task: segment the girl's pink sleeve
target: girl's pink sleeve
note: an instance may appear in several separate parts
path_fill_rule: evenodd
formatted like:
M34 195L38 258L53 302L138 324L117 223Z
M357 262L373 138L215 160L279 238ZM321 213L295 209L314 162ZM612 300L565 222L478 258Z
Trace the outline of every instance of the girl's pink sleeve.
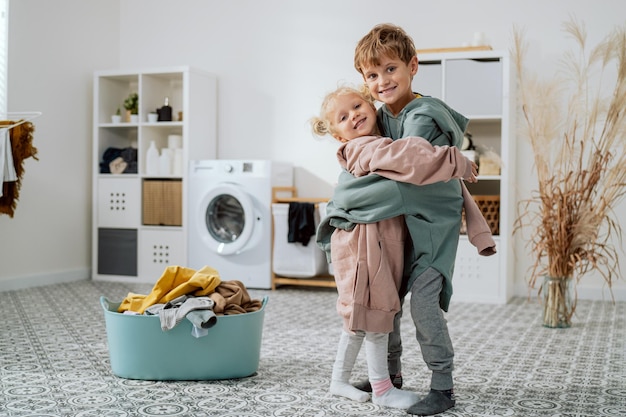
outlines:
M469 178L471 174L471 162L463 156L458 148L446 146L433 146L425 139L418 137L408 137L393 141L387 138L381 138L375 142L371 142L360 150L358 157L354 159L350 171L356 176L362 176L371 173L375 173L386 178L398 181L421 185L429 184L441 181L447 181L454 178Z
M462 181L463 207L465 215L467 230L467 235L471 244L477 248L479 255L486 256L490 256L496 253L496 244L493 238L490 227L479 208L476 202L471 195L465 184Z

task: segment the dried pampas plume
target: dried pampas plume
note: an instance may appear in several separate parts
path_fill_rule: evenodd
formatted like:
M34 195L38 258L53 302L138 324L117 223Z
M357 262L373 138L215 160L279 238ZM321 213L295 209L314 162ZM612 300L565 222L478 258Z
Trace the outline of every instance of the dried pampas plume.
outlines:
M610 241L615 237L622 243L621 228L615 219L614 209L626 193L626 88L626 32L624 27L617 28L596 46L589 50L584 25L574 20L564 23L564 32L574 40L575 49L565 52L562 58L562 70L550 80L541 80L530 70L524 66L528 46L520 29L514 29L514 59L517 72L522 119L520 134L531 144L538 185L529 199L520 202L513 232L528 234L528 246L535 259L528 284L534 289L538 277L547 276L566 279L575 278L577 283L587 272L596 271L603 277L610 290L619 268L617 251Z

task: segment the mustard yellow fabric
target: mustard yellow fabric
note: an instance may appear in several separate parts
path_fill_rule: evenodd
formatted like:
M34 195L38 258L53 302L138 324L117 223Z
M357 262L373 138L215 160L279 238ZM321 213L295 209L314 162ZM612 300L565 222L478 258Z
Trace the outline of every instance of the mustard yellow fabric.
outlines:
M168 266L154 286L150 293L146 295L138 294L130 292L120 305L117 312L123 312L128 310L142 314L150 306L156 304L166 303L182 295L207 296L213 293L221 281L219 274L215 269L205 266L199 270L178 266Z

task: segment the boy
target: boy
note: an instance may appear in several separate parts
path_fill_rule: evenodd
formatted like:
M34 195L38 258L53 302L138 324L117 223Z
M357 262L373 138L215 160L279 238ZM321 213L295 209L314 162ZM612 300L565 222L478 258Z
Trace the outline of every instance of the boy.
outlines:
M347 397L357 401L367 401L368 394L350 385L349 380L355 361L364 340L373 403L386 406L407 409L420 399L415 394L394 388L387 367L388 333L394 328L395 316L400 310L400 291L403 279L404 254L403 249L407 234L403 212L391 217L385 217L378 222L357 224L351 230L333 229L329 218L322 219L318 241L333 263L338 294L337 310L344 319L344 325L332 374L330 393ZM342 168L356 177L371 175L418 185L463 178L470 182L476 182L476 165L462 155L457 147L435 147L422 138L406 138L396 141L378 136L376 110L369 93L346 87L341 87L327 95L323 102L319 116L310 120L314 133L320 136L329 134L342 143L336 155ZM491 253L495 245L489 227L471 196L464 192L469 238L481 253ZM403 194L397 193L394 207L399 210L402 206Z
M420 187L417 213L405 217L413 247L406 260L406 290L411 292L410 309L424 360L432 373L430 391L427 396L409 408L407 413L418 415L434 415L453 407L455 403L452 377L454 352L443 311L447 311L452 291L451 283L461 222L462 194L459 180ZM450 108L440 100L412 93L411 82L419 67L413 40L399 27L387 23L374 27L356 46L354 62L355 67L361 74L373 98L385 104L378 110L378 120L384 135L396 139L408 136L422 136L434 145L460 146L468 120ZM393 378L397 376L401 385L401 364L400 313L396 316L394 331L390 336L388 353L389 371Z

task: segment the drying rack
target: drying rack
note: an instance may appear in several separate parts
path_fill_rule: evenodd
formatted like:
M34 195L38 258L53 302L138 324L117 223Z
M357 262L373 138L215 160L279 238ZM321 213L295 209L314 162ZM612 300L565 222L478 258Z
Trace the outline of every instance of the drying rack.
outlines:
M27 112L9 112L0 114L0 126L7 129L11 129L22 124L30 121L42 115L42 112L36 111L29 111ZM12 124L8 125L6 124L12 121Z
M333 275L321 275L311 278L298 278L278 276L274 273L273 265L274 243L274 221L272 215L272 235L271 239L272 243L271 254L271 271L272 283L271 287L274 291L277 285L289 285L300 286L319 287L336 288L336 284ZM320 198L298 197L296 187L272 187L272 203L283 203L300 202L313 203L316 207L320 203L325 203L329 200L325 198ZM288 193L289 197L280 196Z

